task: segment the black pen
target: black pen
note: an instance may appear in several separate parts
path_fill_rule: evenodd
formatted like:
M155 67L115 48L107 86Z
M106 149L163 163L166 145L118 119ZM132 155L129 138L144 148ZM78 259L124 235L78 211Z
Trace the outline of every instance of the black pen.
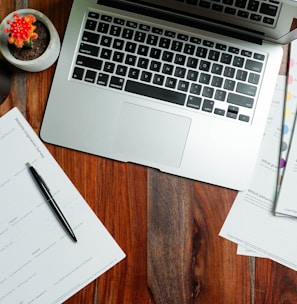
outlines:
M55 201L42 177L38 174L34 167L28 163L27 165L33 177L44 196L46 200L49 204L57 217L67 232L69 234L73 241L77 242L76 236L75 235L73 231L62 212L59 207Z

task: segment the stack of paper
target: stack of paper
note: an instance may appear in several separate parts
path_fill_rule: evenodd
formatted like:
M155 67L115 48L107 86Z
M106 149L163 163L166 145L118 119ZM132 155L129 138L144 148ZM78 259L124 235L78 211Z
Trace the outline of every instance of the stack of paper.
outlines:
M280 109L274 111L273 118L267 126L266 132L263 141L253 181L248 190L239 193L221 230L220 235L240 245L238 252L246 254L267 257L291 268L297 270L297 247L296 243L297 233L297 219L291 215L297 215L297 210L295 200L297 192L294 183L297 176L297 131L291 132L296 115L297 96L293 95L297 90L291 86L297 86L297 65L293 57L297 55L297 44L293 42L291 46L290 78L289 78L286 102L284 111L285 117L285 123L282 128L283 111ZM277 195L280 188L280 192L277 201ZM276 216L279 214L291 216ZM283 175L283 178L279 178L279 174ZM283 171L284 164L286 163L285 170ZM282 171L278 169L280 164ZM280 159L280 148L281 150L281 162ZM275 99L277 95L277 88L276 90Z
M81 196L18 110L14 108L0 119L0 223L0 304L15 303L61 303L124 258L123 252ZM33 179L26 164L31 163L44 179L51 191L55 200L74 231L78 241L74 242L60 225Z

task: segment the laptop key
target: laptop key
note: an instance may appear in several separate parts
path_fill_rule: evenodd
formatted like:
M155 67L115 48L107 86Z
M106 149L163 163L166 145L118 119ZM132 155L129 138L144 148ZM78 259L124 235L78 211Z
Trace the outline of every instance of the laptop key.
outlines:
M261 4L260 13L271 16L276 16L278 7L270 4L268 3L263 3Z
M164 64L162 69L162 73L168 75L172 75L174 68L174 66L169 64Z
M121 32L122 28L122 27L114 25L112 25L110 31L110 35L115 36L119 36Z
M129 65L135 66L137 58L136 56L132 55L128 55L130 54L126 55L125 63Z
M150 45L157 45L158 40L158 36L150 34L149 34L147 38L146 43Z
M83 43L81 43L79 50L79 52L85 54L90 55L96 57L98 56L99 52L99 47L96 46Z
M113 55L113 61L120 63L123 62L124 57L124 53L123 52L119 52L115 51Z
M115 24L124 25L125 24L125 20L121 18L115 18L114 21Z
M108 36L104 36L106 35L102 36L100 43L102 46L110 47L111 46L112 38Z
M200 97L198 97L190 95L188 98L187 103L187 107L193 108L196 109L200 109L201 104L202 100Z
M199 2L199 6L205 8L210 8L210 2L202 0L202 1Z
M110 59L112 54L112 50L104 48L101 50L100 58L101 57L103 59L109 60Z
M214 98L219 101L225 101L226 95L227 95L226 91L222 90L218 90L220 89L216 90Z
M124 45L124 40L119 39L115 39L113 43L113 48L118 50L122 50Z
M249 122L250 117L246 115L241 115L243 114L239 115L239 118L237 118L241 121L245 122Z
M89 30L95 30L97 25L97 21L88 19L86 22L85 28Z
M150 57L155 59L159 59L161 55L161 50L156 48L152 48L150 52Z
M101 18L101 20L105 21L110 22L112 21L112 17L108 15L102 15Z
M196 68L198 64L198 60L197 58L189 57L187 61L187 67L194 68Z
M151 72L143 71L142 70L141 77L141 81L148 82L150 82L152 78L152 74L153 75Z
M144 42L145 42L146 37L146 33L137 31L135 35L135 41L143 43Z
M98 86L99 85L106 86L108 82L109 76L109 75L101 73L99 73L97 81Z
M169 48L171 41L169 38L162 37L159 42L159 47L167 49Z
M248 82L254 84L258 85L256 84L258 84L260 79L260 75L259 74L251 73L250 74L248 78Z
M129 70L128 76L129 78L138 79L140 72L140 70L139 69L131 68Z
M168 51L164 51L162 55L162 60L168 62L172 62L173 60L174 55L173 53Z
M123 38L128 39L132 39L132 38L134 34L134 30L126 28L123 30L122 37Z
M84 71L84 69L83 68L75 67L73 73L72 78L76 79L81 80L83 79Z
M214 101L208 99L204 99L203 103L202 108L203 111L211 113L213 110L214 105Z
M150 68L150 70L155 72L159 72L161 68L161 62L159 61L151 61Z
M185 55L177 54L176 55L174 61L174 63L180 65L184 65L186 60L186 56Z
M88 17L96 19L100 19L99 18L100 15L97 13L93 12L89 12L88 15Z
M178 83L178 85L177 89L181 91L187 92L189 87L189 82L182 80L181 79Z
M96 76L97 72L91 70L87 70L85 77L84 81L85 80L87 82L94 83L95 81Z
M124 82L124 78L113 76L112 75L110 82L109 87L121 90L123 89Z
M175 104L182 105L186 104L185 103L186 98L186 94L179 92L169 90L159 87L155 87L148 84L139 83L132 80L127 80L126 86L125 87L125 91L136 94L161 100Z
M145 45L139 45L138 47L137 54L143 56L147 56L149 49L149 47Z
M97 31L101 33L106 33L104 34L108 33L109 28L109 24L100 22L98 26Z
M115 68L115 64L111 62L105 62L103 70L106 72L111 73L113 73Z
M128 68L126 66L122 65L118 65L116 69L116 74L120 76L126 76L127 70Z
M132 21L127 21L127 23L126 23L128 27L135 28L137 28L137 23Z
M263 63L261 62L259 62L248 59L246 62L245 67L246 69L256 72L260 73L262 69Z
M235 106L230 106L232 105L228 106L227 117L231 118L236 119L239 112L239 108Z
M234 93L229 93L227 98L227 102L232 104L242 106L248 108L252 108L254 103L254 99L250 97L245 96Z
M184 41L188 41L189 40L189 36L184 34L179 33L177 36L177 38Z
M153 27L152 30L153 33L161 35L163 34L163 29L157 27Z
M140 57L138 60L137 67L145 69L147 69L147 68L149 64L149 60L146 58Z
M178 52L179 52L181 51L183 46L183 42L177 41L173 41L172 43L171 50Z
M76 64L79 65L86 67L87 67L99 70L102 68L102 60L97 59L84 56L80 55L77 56Z
M84 31L82 38L82 40L89 43L98 44L99 40L99 34L86 31Z
M247 95L254 96L256 95L257 88L256 86L243 83L239 82L237 85L236 91L239 93L242 93Z
M166 79L165 86L172 89L175 89L177 81L177 80L176 78L168 77Z
M202 47L198 47L196 53L196 55L197 57L206 58L207 53L207 49Z
M125 51L131 53L135 53L137 45L136 43L132 42L127 42L125 47Z
M214 114L216 114L220 116L224 116L225 114L225 110L224 109L216 108L215 107Z
M263 19L263 23L270 24L268 25L273 25L274 21L274 19L273 18L265 17Z
M159 86L163 85L165 78L164 76L159 74L155 74L153 78L153 83L157 85L161 85Z

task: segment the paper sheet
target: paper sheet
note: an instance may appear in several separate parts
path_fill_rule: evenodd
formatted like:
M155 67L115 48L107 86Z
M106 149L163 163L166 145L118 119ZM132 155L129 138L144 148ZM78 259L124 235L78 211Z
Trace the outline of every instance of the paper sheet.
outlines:
M286 166L283 177L282 183L280 189L276 206L276 211L275 209L276 214L288 215L290 216L297 217L297 158L297 130L296 125L294 130L291 142L290 147L289 153Z
M283 175L286 165L288 154L295 122L297 106L297 41L293 41L290 46L290 55L288 68L288 72L286 92L286 96L284 113L284 117L283 128L281 149L280 160L279 183L278 191L283 180L282 179Z
M285 97L286 87L286 80L287 80L285 76L278 76L278 77L275 89L271 106L265 129L264 136L268 133L268 135L273 135L273 133L277 135L275 138L278 142L276 145L279 145L279 137L281 133L280 126L281 128L281 122L280 120L282 116L282 112L290 113L286 115L286 119L291 119L291 110L287 109L282 110ZM242 246L238 244L237 254L242 255L258 257L265 257L265 255ZM283 133L282 135L282 140L286 142L289 131L285 134L286 138L284 139ZM286 156L286 149L282 150L284 160ZM275 174L269 170L266 174ZM260 179L260 184L265 183L266 182ZM289 128L289 122L287 122L287 131ZM282 161L282 168L284 167L284 163Z
M238 194L234 203L220 232L220 235L240 245L256 252L260 252L260 254L291 268L297 270L297 246L296 242L297 234L297 220L287 217L278 217L274 215L274 203L276 188L278 177L277 169L279 161L280 132L276 132L275 128L269 128L264 138L252 184L248 190ZM282 115L279 115L279 123L275 123L281 125ZM281 114L281 110L276 112Z
M293 41L290 46L290 52L288 68L288 75L286 84L285 104L283 121L282 132L282 139L280 155L279 168L279 175L277 188L277 192L279 192L282 181L284 171L286 166L288 154L289 149L296 116L297 102L297 41ZM263 255L258 252L252 251L246 248L239 245L237 252L239 254L253 256L263 257ZM285 210L277 207L279 202L276 202L275 214L285 216Z
M275 211L276 215L289 216L297 216L296 190L297 172L297 128L295 124L292 139L290 140L292 132L290 132L293 128L289 128L288 124L285 124L284 130L285 136L289 139L283 143L284 148L287 148L288 154L287 159L282 157L281 162L285 164L284 173L282 181L280 185L280 192L278 198L276 202L276 206ZM296 107L292 110L288 110L285 114L291 118L290 122L292 127L295 121L296 117L297 93L297 41L294 41L291 45L291 54L289 64L288 88L287 99L287 103L292 107Z
M15 303L30 303L34 304L61 303L125 257L123 252L81 196L18 110L14 108L0 119L0 219L0 304ZM34 182L26 165L27 161L32 164L47 183L56 201L72 228L78 240L77 244L70 238L55 217L37 186Z

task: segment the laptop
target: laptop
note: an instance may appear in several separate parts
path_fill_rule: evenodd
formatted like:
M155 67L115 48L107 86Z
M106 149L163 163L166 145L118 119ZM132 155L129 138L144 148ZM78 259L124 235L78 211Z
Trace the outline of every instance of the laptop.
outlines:
M124 162L131 162L159 169L160 171L237 190L246 189L251 181L282 57L282 45L289 42L297 36L293 24L297 11L295 1L219 0L74 0L42 124L40 136L45 142Z

